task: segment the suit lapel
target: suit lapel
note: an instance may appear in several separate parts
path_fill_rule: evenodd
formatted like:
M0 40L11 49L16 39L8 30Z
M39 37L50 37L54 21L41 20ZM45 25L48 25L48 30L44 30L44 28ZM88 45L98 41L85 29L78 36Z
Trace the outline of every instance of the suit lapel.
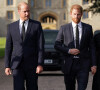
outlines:
M85 42L84 41L85 37L85 27L83 22L82 25L82 35L80 45L80 49L82 45L85 45L81 43Z
M72 43L72 47L75 47L74 38L73 34L74 36L73 31L72 23L70 23L69 26L69 30L70 34L69 32L71 41L74 41Z
M32 23L30 19L29 20L28 25L25 37L25 41L29 36L29 35L31 28Z
M19 19L16 23L16 28L15 32L16 30L16 35L17 35L19 39L17 40L20 40L22 42L21 36L19 28Z

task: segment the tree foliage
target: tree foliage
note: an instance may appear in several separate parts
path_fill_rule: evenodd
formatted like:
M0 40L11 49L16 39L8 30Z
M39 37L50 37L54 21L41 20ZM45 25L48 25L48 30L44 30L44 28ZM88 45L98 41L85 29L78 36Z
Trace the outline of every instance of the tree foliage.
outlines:
M88 9L88 11L92 11L95 15L95 13L100 13L100 0L93 0L93 2L91 3L93 3Z

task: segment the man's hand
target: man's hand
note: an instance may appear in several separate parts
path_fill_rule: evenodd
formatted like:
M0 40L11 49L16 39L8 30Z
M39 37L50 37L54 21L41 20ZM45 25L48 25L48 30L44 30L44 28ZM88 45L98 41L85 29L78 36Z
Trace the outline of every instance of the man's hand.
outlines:
M73 55L76 55L80 53L81 52L77 49L69 49L69 53Z
M38 67L37 65L36 72L38 74L39 74L43 71L43 67L39 65Z
M6 76L7 75L11 75L12 73L11 74L11 69L10 68L6 68L5 71Z
M96 73L97 67L96 66L92 66L91 69L92 74L94 75Z

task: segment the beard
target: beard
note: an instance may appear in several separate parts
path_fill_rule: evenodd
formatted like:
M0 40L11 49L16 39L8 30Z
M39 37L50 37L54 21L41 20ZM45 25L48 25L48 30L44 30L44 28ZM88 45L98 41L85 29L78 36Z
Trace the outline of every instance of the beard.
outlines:
M72 18L72 20L73 22L78 24L79 23L81 19L76 18Z

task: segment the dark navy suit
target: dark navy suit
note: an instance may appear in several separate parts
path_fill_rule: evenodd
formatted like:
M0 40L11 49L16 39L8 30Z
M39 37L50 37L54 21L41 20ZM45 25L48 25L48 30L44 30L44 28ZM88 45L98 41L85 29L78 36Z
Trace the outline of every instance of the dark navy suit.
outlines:
M93 90L100 90L100 30L98 30L94 32L94 40L96 48L96 54L97 58L96 56L97 64L97 71L94 76L93 78L92 89Z
M44 43L44 38L42 28L40 22L29 19L26 35L25 33L25 39L26 40L22 41L19 28L19 20L15 22L8 25L7 38L6 44L5 59L5 67L7 68L11 68L13 73L14 81L15 87L14 85L14 90L24 90L24 80L26 80L26 86L27 90L38 90L37 85L37 80L36 67L39 65L43 65Z
M90 68L90 66L92 66L96 65L95 54L95 49L93 41L93 37L92 28L90 25L83 23L82 24L82 35L79 49L80 51L79 57L78 59L74 59L74 55L70 54L69 53L69 49L75 48L74 41L73 30L72 23L71 23L61 26L60 30L57 36L55 44L55 49L63 53L64 57L64 61L62 70L63 70L65 77L64 75L65 80L66 90L75 90L75 78L77 78L78 84L78 90L85 90L87 85L89 72Z

